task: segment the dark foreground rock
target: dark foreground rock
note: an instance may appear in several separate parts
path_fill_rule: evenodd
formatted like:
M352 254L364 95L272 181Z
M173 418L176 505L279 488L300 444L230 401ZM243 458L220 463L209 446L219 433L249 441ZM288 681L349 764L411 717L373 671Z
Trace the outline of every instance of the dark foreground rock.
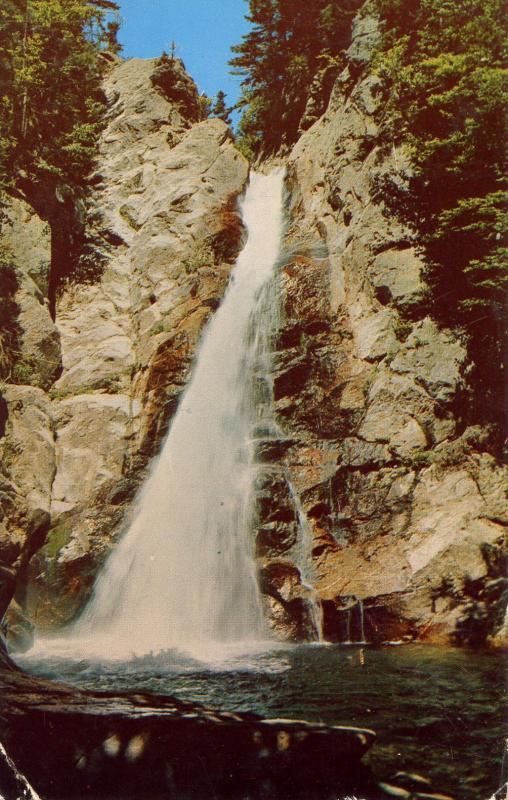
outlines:
M30 677L19 671L5 668L0 673L0 730L1 742L11 762L2 753L0 775L0 796L6 800L30 796L21 793L19 779L13 773L14 765L43 800L61 800L115 798L143 800L202 798L338 798L354 792L373 798L375 785L361 758L374 741L375 733L369 730L278 719L270 720L247 714L218 713L195 704L148 694L95 693Z

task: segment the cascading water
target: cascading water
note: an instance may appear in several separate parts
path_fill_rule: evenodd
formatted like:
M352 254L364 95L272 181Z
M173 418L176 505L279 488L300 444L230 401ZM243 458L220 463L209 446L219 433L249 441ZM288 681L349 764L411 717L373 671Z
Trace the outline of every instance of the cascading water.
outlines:
M96 651L102 641L109 654L139 654L173 648L202 650L209 643L251 641L266 636L250 536L255 468L251 435L256 421L256 367L263 359L259 349L267 346L267 337L258 335L271 320L265 292L277 262L282 230L282 170L268 176L253 174L241 209L248 234L247 242L237 261L225 298L206 330L191 379L160 454L138 499L133 522L101 573L87 608L71 633L73 639L91 642Z
M316 641L322 643L324 639L323 632L323 613L321 604L314 586L314 577L312 566L312 537L311 526L298 495L290 481L288 480L289 490L296 513L300 532L300 542L294 553L295 562L300 572L302 585L309 593L308 601L309 605L311 629L309 633Z
M346 639L343 643L348 645L355 644L368 644L365 637L365 620L364 607L362 599L353 597L351 603L346 610L347 614L346 619ZM352 627L352 616L354 613L357 618L357 626L358 630L357 635L360 636L356 640L352 639L352 635L351 631Z

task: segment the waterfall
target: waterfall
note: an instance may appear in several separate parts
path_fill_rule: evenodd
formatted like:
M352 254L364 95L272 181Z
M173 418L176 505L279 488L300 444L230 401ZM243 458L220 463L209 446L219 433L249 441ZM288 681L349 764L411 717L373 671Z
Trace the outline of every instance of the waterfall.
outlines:
M323 629L323 613L321 603L314 587L315 576L312 566L312 534L311 525L302 505L300 498L289 478L288 483L291 498L296 511L300 535L300 544L295 553L295 562L300 572L302 586L309 592L309 608L313 639L318 642L324 642Z
M364 624L364 610L363 599L358 599L359 617L360 637L359 644L366 644Z
M246 245L238 258L224 300L205 331L190 380L161 451L136 502L133 521L101 572L88 605L72 632L72 637L93 643L95 651L102 645L109 654L140 654L174 648L203 650L207 643L252 641L266 636L251 539L254 483L256 472L252 434L256 421L257 392L256 370L264 357L262 350L270 344L265 328L274 322L267 298L279 251L283 223L282 204L283 173L279 170L267 176L253 173L241 209L248 236Z
M343 644L367 644L365 636L365 622L364 605L362 599L353 597L353 603L347 607L346 628L346 638ZM358 613L358 632L359 638L353 641L351 632L352 624L352 614L356 609Z

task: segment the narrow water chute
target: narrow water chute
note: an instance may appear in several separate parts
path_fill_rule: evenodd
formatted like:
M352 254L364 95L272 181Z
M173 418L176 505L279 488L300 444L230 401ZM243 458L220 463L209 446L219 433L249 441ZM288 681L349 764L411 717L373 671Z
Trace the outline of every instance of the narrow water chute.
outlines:
M274 320L266 295L278 257L283 224L282 203L283 173L278 171L267 176L253 173L242 206L242 216L248 232L247 242L238 259L225 298L205 332L190 381L161 452L137 501L133 521L99 577L90 602L72 632L72 637L93 642L94 649L104 639L111 654L155 652L174 647L203 647L206 643L256 640L265 635L260 595L257 584L251 534L253 494L256 467L253 460L251 440L257 409L255 372L267 345L267 336L257 334Z

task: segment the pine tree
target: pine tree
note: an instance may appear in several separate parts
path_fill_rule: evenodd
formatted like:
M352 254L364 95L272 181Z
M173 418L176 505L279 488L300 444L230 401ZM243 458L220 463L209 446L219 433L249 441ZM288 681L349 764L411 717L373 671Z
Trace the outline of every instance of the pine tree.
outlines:
M78 185L91 167L104 106L101 84L101 64L98 55L103 46L111 46L116 40L116 29L113 23L107 28L107 13L118 9L117 4L106 0L0 0L0 100L3 112L0 121L0 184L6 187L33 184L58 178L67 183Z
M504 416L504 374L503 354L508 346L508 243L505 238L508 227L506 164L506 108L508 100L508 65L504 27L506 11L504 0L470 0L458 3L447 0L375 0L386 30L376 68L386 87L380 128L388 151L395 143L405 148L412 166L408 175L380 186L383 201L416 231L426 259L429 291L425 310L442 324L459 326L465 332L473 366L469 380L474 391L473 420L500 421Z
M227 96L223 90L219 90L216 96L210 112L211 116L218 118L225 122L227 125L231 125L232 120L230 115L232 109L226 106L226 98Z
M248 19L253 27L243 38L243 42L232 48L234 56L230 62L234 74L242 76L243 95L239 105L246 110L239 126L239 140L244 150L256 154L262 151L268 153L296 141L300 122L304 113L311 85L316 74L322 67L321 56L328 55L330 63L339 63L333 58L348 45L354 12L361 4L361 0L344 0L340 3L323 0L308 0L304 3L299 0L250 0ZM331 82L323 82L323 92L330 91Z
M76 210L86 197L88 175L93 167L98 137L104 123L105 100L101 87L103 72L106 62L99 57L102 48L116 48L116 29L109 16L118 12L117 4L108 0L0 0L0 202L2 193L14 194L25 199L50 224L52 232L52 264L49 280L50 309L54 313L57 289L66 275L75 270L83 242L83 222Z

